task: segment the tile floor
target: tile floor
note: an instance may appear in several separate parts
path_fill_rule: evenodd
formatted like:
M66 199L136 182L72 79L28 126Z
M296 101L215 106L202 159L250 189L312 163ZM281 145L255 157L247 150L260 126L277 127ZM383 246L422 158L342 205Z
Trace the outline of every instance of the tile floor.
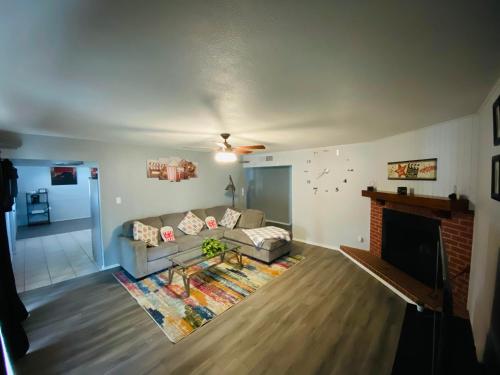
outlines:
M26 239L16 240L16 251L12 257L17 290L23 292L99 271L93 259L90 229L78 231Z

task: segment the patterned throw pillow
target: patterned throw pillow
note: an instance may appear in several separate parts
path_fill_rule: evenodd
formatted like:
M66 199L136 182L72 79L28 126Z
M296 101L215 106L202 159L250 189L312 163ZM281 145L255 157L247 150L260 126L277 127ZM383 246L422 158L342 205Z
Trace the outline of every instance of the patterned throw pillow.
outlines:
M173 228L170 226L165 226L160 229L160 234L164 242L168 242L175 241L175 237Z
M204 222L194 214L190 211L189 211L180 223L179 222L178 228L183 232L189 235L195 235L199 233L203 227L204 226Z
M223 217L220 222L221 225L229 229L233 229L235 226L241 214L241 213L236 211L229 208L227 208L225 213Z
M146 225L138 221L134 221L133 226L133 236L134 240L139 240L145 242L149 246L158 246L158 235L159 231L158 228Z
M212 216L207 216L205 220L205 223L210 230L218 228L218 225L216 219Z

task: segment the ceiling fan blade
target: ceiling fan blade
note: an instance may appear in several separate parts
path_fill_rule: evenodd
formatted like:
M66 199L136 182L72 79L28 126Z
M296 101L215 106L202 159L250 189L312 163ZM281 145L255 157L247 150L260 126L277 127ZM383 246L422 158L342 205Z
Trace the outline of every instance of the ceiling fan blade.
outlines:
M251 154L252 152L251 150L239 149L233 149L232 151L237 154Z
M264 145L263 145L250 145L246 146L237 146L236 148L248 149L253 150L251 149L262 150L266 148Z
M225 143L219 142L218 142L215 144L223 149L225 149L227 147Z

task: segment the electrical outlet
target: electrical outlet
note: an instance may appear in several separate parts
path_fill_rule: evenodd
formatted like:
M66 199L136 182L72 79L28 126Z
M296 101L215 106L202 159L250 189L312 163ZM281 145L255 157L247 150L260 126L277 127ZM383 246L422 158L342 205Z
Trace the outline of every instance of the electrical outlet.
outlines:
M364 238L360 235L361 236L358 236L357 240L359 241L357 242L363 243L364 242Z
M116 204L118 205L122 204L122 198L120 197L116 197L115 200Z

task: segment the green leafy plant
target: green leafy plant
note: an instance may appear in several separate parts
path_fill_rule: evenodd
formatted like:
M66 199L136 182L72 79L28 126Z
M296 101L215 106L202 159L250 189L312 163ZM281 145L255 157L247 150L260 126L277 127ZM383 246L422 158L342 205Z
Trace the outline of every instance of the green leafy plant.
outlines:
M202 251L204 255L208 257L212 257L220 253L225 250L226 250L227 246L226 244L214 238L208 238L203 241L202 246Z

